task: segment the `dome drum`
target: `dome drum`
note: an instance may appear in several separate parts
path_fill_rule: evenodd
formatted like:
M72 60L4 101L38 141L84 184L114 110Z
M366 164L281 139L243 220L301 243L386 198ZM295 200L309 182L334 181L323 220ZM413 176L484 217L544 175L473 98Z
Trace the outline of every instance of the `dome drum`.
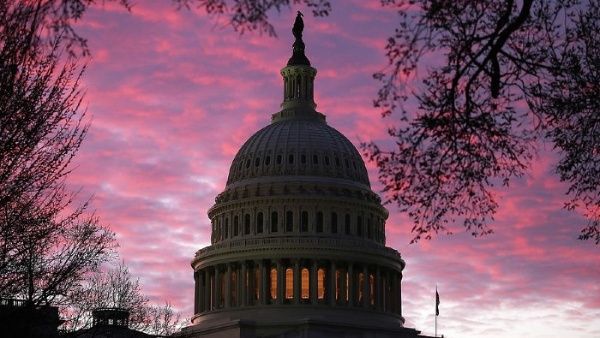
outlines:
M274 256L266 258L258 259L240 259L207 265L197 269L194 275L197 284L194 323L200 323L208 319L222 316L244 318L248 319L252 318L249 312L238 310L257 308L264 312L269 311L269 317L260 318L264 321L275 322L294 318L293 313L309 310L314 314L319 309L343 308L364 313L385 314L392 315L398 321L397 325L402 325L400 282L402 275L397 269L382 265L357 261L350 258L335 259L322 257L302 258L295 256Z

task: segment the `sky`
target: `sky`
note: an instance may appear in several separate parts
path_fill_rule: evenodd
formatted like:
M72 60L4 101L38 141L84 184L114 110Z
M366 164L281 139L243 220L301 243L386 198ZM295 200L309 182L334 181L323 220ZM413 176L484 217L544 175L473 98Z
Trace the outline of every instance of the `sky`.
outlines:
M386 131L395 118L382 119L378 110L371 105L379 85L371 75L387 65L383 48L399 19L395 11L380 7L379 1L333 1L333 12L327 18L314 18L306 8L298 7L268 14L279 35L275 38L254 33L238 34L223 19L209 17L201 9L177 10L171 1L136 1L130 13L112 2L92 7L76 25L78 33L87 38L92 55L84 77L85 102L92 126L75 162L69 185L81 191L81 198L93 196L93 210L117 234L119 255L142 284L144 292L156 303L170 302L184 317L191 317L193 308L193 273L190 263L195 251L210 244L208 209L213 205L215 196L224 189L230 163L245 140L270 122L270 115L278 111L282 96L282 80L279 72L291 55L292 27L296 9L304 9L306 54L318 71L315 86L317 109L327 116L328 123L348 137L356 145L363 140L389 142ZM541 144L531 170L506 188L496 190L500 205L493 227L496 234L476 239L463 232L409 245L411 222L392 205L387 205L390 215L386 225L387 245L399 251L406 262L402 286L404 325L433 335L436 284L441 298L438 332L446 337L600 337L600 270L599 247L576 239L583 220L579 215L562 210L566 188L552 172L556 159L549 144ZM366 162L374 192L381 192L374 164Z

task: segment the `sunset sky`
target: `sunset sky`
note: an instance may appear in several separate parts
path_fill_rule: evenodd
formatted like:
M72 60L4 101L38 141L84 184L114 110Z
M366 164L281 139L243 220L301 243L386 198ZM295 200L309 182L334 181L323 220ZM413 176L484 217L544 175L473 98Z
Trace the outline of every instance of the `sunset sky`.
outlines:
M305 52L318 72L315 82L316 108L327 116L327 121L357 145L361 140L389 141L385 130L394 123L394 117L382 119L372 103L379 85L370 75L386 66L383 48L398 21L397 13L373 0L333 1L333 12L327 18L314 18L305 7L269 13L279 37L275 38L253 33L240 36L227 25L226 18L211 18L200 10L177 10L171 1L136 1L131 12L113 3L91 8L77 24L77 31L88 40L92 55L84 78L86 107L92 124L69 181L74 188L82 188L81 197L93 196L93 207L101 220L115 231L120 245L119 254L144 286L144 291L155 303L169 302L186 317L191 317L193 306L193 278L190 263L195 251L210 244L210 230L207 211L224 188L231 161L245 140L269 122L271 114L277 112L282 98L282 80L279 72L291 55L291 29L296 9L305 10ZM409 245L411 222L392 205L387 206L391 216L386 223L387 245L399 251L407 263L403 281L403 312L407 326L433 335L436 283L441 297L438 332L446 337L600 337L600 247L576 239L583 221L579 215L562 210L566 188L552 173L556 158L550 144L541 144L531 172L506 188L496 190L501 205L494 224L495 234L478 240L462 233ZM375 165L367 162L373 191L380 192Z

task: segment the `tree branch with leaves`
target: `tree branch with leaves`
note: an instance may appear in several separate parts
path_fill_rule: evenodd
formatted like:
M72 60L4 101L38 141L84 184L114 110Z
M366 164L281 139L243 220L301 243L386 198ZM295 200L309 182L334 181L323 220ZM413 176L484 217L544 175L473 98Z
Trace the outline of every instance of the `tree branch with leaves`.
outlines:
M572 208L583 202L587 211L597 210L599 205L597 197L598 186L584 188L575 168L594 166L600 159L597 151L577 158L568 154L581 151L580 144L560 141L565 137L564 128L556 128L575 116L591 123L588 112L597 112L598 98L588 97L584 107L570 109L571 115L553 113L565 99L578 94L548 89L574 85L579 80L572 77L573 63L589 66L592 61L586 55L584 46L597 46L600 41L592 29L583 29L582 22L598 23L597 1L490 0L484 1L421 1L383 0L381 4L397 9L400 23L385 48L389 66L373 76L382 83L373 105L381 109L384 117L399 115L399 124L388 131L395 143L392 149L373 142L361 144L366 156L377 164L388 202L395 203L414 221L412 243L440 233L452 233L461 227L476 237L493 233L491 223L499 205L493 189L498 185L508 186L512 179L520 177L529 169L539 141L544 139L553 143L563 156L557 168L560 179L571 184L568 192L573 198L567 207ZM599 240L597 217L587 212L590 222L579 238ZM587 130L582 126L572 128L571 138L600 139L597 129ZM579 67L578 77L590 77L595 71L592 67ZM424 76L418 77L418 68L429 68ZM588 169L587 174L599 179L599 174ZM599 84L588 79L588 88ZM431 61L442 56L442 62Z

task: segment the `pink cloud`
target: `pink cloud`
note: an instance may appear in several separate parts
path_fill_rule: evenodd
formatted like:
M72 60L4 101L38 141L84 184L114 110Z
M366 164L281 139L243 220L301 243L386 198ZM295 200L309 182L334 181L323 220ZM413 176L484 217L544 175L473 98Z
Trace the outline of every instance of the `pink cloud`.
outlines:
M280 108L282 80L279 72L291 54L293 11L271 16L280 38L247 34L241 37L196 10L177 12L170 3L143 3L135 5L131 14L111 4L89 12L79 24L80 33L89 39L93 57L85 77L87 101L94 124L77 158L70 185L83 188L82 198L94 194L93 206L99 215L118 235L121 256L141 280L145 290L155 302L170 301L186 317L191 316L193 294L190 261L195 251L209 244L210 230L206 213L224 187L233 156L249 136L270 122L270 116ZM462 232L409 246L411 221L388 204L387 245L400 251L407 263L403 286L403 308L407 324L432 334L433 291L437 282L442 299L440 331L448 336L508 337L527 334L528 325L537 324L540 335L592 337L600 335L600 293L597 284L600 273L596 246L575 240L580 216L561 210L565 188L551 172L556 158L542 150L530 173L507 188L495 190L501 205L494 224L496 234L477 240ZM327 115L328 123L345 134L355 145L361 140L393 141L386 136L386 128L395 122L392 118L382 120L371 104L379 85L370 75L386 65L383 47L397 20L395 10L381 9L378 4L356 0L344 6L335 6L331 17L319 20L306 15L307 54L318 71L316 86L317 109ZM367 162L373 190L381 191L374 165Z

